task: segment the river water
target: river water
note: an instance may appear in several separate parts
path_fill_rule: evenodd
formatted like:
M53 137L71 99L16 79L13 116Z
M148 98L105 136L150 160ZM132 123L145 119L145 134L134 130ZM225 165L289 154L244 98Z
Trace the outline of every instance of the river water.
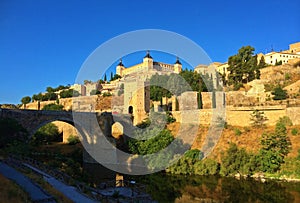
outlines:
M240 203L249 202L268 202L272 203L293 202L300 202L300 183L292 182L267 181L263 183L252 179L244 179L238 180L234 178L228 178L213 176L173 176L160 173L139 177L131 177L144 184L147 185L147 190L156 201L161 202L227 202L242 202Z

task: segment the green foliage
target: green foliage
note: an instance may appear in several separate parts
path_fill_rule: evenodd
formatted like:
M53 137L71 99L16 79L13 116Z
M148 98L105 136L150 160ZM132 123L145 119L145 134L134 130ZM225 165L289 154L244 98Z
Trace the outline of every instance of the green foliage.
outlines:
M69 145L74 145L81 142L80 141L80 140L78 136L70 135L67 140Z
M285 80L290 80L291 79L291 75L289 73L285 73Z
M186 175L187 174L195 174L195 172L194 165L203 158L203 154L200 150L194 149L193 150L189 150L173 165L168 168L167 171L172 173L175 174L182 174Z
M80 95L78 91L71 89L68 89L64 90L60 92L60 96L61 98L65 98L76 97Z
M297 134L298 136L299 132L297 128L293 128L291 131L292 135L296 136Z
M220 168L220 164L216 161L212 159L203 159L205 160L197 161L194 165L194 174L199 175L215 175L219 174Z
M259 69L261 69L267 66L266 62L265 64L265 59L263 55L260 60L258 65L259 67ZM257 79L259 79L258 77ZM259 73L260 73L260 72L259 71Z
M237 91L244 86L243 85L242 83L235 83L233 89L235 91Z
M241 129L240 131L237 127L236 129L235 127L234 132L236 136L240 136L242 134Z
M237 54L230 57L229 56L228 62L229 66L228 69L230 72L228 77L230 81L228 81L231 86L232 83L235 87L238 84L242 83L249 82L255 79L259 79L260 75L260 71L259 70L263 64L261 66L257 65L257 55L254 55L254 48L250 46L245 46L239 49Z
M70 86L66 86L60 85L59 86L55 88L49 87L46 88L46 90L48 93L52 93L65 89L69 89Z
M26 140L28 136L28 134L26 130L15 120L6 118L7 119L0 119L0 148L3 148L11 145L15 145L17 143L24 143Z
M105 92L101 95L104 97L108 97L113 95L109 92Z
M53 103L52 104L48 104L43 107L42 110L50 110L59 111L63 110L64 106L62 105L57 104Z
M265 122L269 119L264 115L264 112L260 111L256 109L256 110L253 111L250 116L251 124L252 126L257 127L261 127L265 126Z
M286 126L292 126L293 124L291 120L288 116L282 116L284 117L280 117L278 121L278 123L281 123L285 125Z
M57 126L52 123L49 123L45 125L38 129L36 133L35 133L31 139L31 143L37 145L41 144L45 144L49 142L58 142L62 141L61 139L61 135L59 131Z
M24 106L24 110L26 108L26 104L30 103L31 99L31 97L27 96L26 96L22 98L21 101Z
M176 120L173 116L171 112L166 112L167 118L167 123L172 123L176 121Z
M171 95L171 94L166 88L167 81L168 81L170 76L166 75L162 75L154 74L150 79L150 99L154 101L159 101L163 98L161 97L170 97Z
M281 61L276 61L275 64L275 66L282 65L282 61L280 60Z
M300 162L300 149L298 149L297 161L298 159Z
M26 105L26 104L30 103L31 99L31 97L30 96L26 96L21 99L22 104Z
M283 100L287 98L288 97L287 92L287 91L282 89L282 88L278 86L279 87L275 87L271 93L273 96L274 94L273 100Z
M139 154L143 155L150 154L157 152L162 149L163 149L169 145L174 139L172 135L169 130L163 129L165 130L161 130L158 128L147 129L149 128L146 129L142 131L136 131L134 136L138 139L130 139L128 144L129 146L130 151L135 154Z
M121 75L115 74L111 79L110 81L113 81L123 77L119 76Z
M204 76L198 73L191 70L183 70L180 74L160 75L157 74L152 76L150 80L150 96L151 100L156 101L160 101L162 97L171 97L172 94L177 96L186 91L190 90L199 92L208 91L208 88L211 92L213 88L213 83L210 77L207 75Z
M95 89L91 91L90 94L91 95L97 95L102 93L98 90L95 90Z
M264 172L275 172L279 169L281 164L284 163L284 158L289 152L291 148L291 143L288 137L287 136L287 131L286 126L282 123L278 122L276 125L275 132L273 133L267 134L265 133L262 135L261 144L262 147L259 153L260 170Z
M254 155L250 154L247 153L244 148L240 149L238 149L237 145L233 143L230 143L230 146L225 155L222 156L222 162L220 172L220 174L225 176L232 175L238 173L247 175L252 173L255 169L256 163L256 159Z

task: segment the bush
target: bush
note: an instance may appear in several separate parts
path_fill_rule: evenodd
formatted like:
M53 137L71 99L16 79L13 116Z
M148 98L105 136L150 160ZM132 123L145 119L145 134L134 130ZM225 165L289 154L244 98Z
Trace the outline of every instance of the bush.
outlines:
M50 142L60 142L61 140L61 135L59 132L58 128L55 124L51 123L49 123L45 125L38 129L36 133L35 133L31 139L31 143L36 144L44 144Z
M284 124L286 126L292 126L293 124L291 120L288 116L283 116L285 117L280 117L278 121L280 123Z
M250 116L252 117L250 118L252 126L257 127L262 127L264 126L266 121L268 120L266 116L265 118L264 112L258 110L254 110Z
M108 92L104 92L102 95L104 96L102 97L107 97L112 96L112 94Z
M236 129L235 127L234 132L236 136L240 136L242 133L237 127Z
M288 91L284 90L280 87L275 87L271 93L272 93L273 96L274 94L273 100L283 100L287 98L288 97L287 92Z
M168 112L166 112L167 118L167 123L172 123L176 121L177 120L173 117L172 113Z
M67 140L69 145L74 145L80 142L80 140L78 136L70 135Z
M292 135L294 135L294 136L298 135L299 132L297 128L293 128L291 131Z
M53 103L52 104L48 104L43 107L42 110L50 110L59 111L63 110L64 106L62 105L57 104Z

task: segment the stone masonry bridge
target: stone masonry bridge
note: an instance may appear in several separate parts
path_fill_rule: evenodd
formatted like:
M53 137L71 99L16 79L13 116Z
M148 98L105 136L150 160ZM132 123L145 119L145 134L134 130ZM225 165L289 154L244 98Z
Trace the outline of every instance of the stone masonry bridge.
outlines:
M57 111L35 110L11 109L0 108L0 119L5 118L10 118L14 119L20 123L27 131L30 137L41 127L48 123L55 121L60 121L65 122L74 126L79 132L82 136L86 130L86 126L84 126L79 122L75 123L73 117L75 113L77 118L80 117L85 118L82 120L86 120L86 118L96 118L100 127L102 131L105 136L111 136L111 130L112 126L115 122L119 122L123 126L133 126L129 115L121 115L123 116L115 115L113 117L112 113L104 112L105 113L93 112L75 112L73 115L72 111Z

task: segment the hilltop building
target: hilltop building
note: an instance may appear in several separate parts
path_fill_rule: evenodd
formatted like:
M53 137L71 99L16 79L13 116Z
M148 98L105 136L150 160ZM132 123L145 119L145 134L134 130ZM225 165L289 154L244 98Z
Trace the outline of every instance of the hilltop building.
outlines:
M180 73L182 70L182 65L177 56L177 58L174 64L170 64L159 62L154 61L152 57L151 56L149 51L147 51L147 55L143 58L143 62L129 67L125 67L123 63L121 58L120 61L116 68L116 74L120 75L122 77L135 73L142 72L146 72L151 75L155 74L156 72L171 73Z
M281 64L285 64L292 63L296 60L299 60L300 58L300 42L298 42L289 45L289 49L284 51L276 52L273 51L269 53L265 54L261 53L257 54L257 58L258 64L262 56L263 58L264 56L265 63L271 65L275 65L280 62ZM222 63L215 62L213 63L216 67L216 69L221 75L225 75L225 78L228 78L229 73L228 68L229 67L228 62Z

